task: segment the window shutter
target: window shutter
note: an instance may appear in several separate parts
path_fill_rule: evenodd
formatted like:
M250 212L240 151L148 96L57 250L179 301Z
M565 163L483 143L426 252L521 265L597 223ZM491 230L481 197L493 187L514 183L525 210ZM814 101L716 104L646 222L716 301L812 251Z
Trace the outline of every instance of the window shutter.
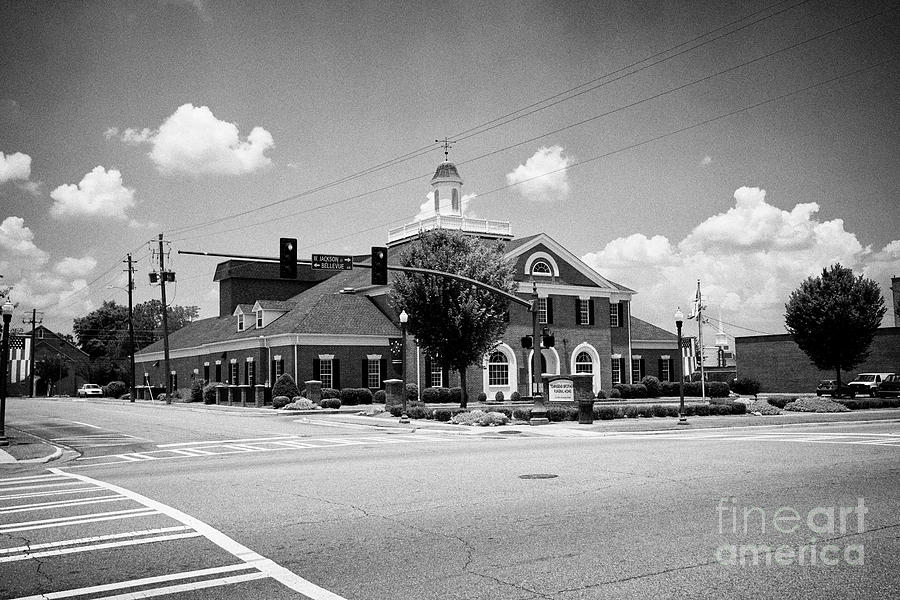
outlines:
M313 380L320 381L321 379L321 363L320 359L316 358L313 361Z
M431 380L432 362L429 356L426 353L424 360L425 364L424 373L425 378L424 383L424 388L428 388L431 387Z
M552 298L548 296L546 304L547 306L547 324L553 324L553 305Z
M384 389L384 382L386 374L387 368L387 358L383 358L379 360L380 366L380 380L379 389Z
M641 358L639 362L639 371L640 377L642 380L645 376L645 359Z
M442 367L442 387L450 388L449 370L447 367Z
M364 358L361 361L361 388L369 388L368 381L368 359Z
M594 310L594 299L590 298L588 301L589 305L588 307L589 325L595 325Z
M581 318L581 309L580 311L581 303L581 299L577 297L574 298L575 310L575 324L582 325Z
M333 387L339 390L341 389L340 380L340 360L335 357L332 361L332 371Z

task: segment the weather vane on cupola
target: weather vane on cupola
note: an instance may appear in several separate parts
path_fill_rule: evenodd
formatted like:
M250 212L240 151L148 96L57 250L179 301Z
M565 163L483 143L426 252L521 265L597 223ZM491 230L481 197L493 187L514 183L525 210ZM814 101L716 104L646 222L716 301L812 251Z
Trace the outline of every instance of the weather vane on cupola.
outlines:
M440 143L444 150L445 158L445 162L450 162L448 157L450 148L454 145L456 141L450 140L446 136L443 140L437 139L435 141L436 143Z

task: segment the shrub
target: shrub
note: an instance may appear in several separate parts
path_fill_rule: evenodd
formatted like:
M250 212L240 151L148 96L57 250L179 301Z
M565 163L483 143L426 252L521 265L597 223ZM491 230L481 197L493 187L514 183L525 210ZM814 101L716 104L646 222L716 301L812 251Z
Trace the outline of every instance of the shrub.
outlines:
M599 390L597 393L596 398L599 400L603 400L607 399L607 395L606 394L603 390Z
M628 405L624 407L624 417L629 418L635 418L639 416L639 410L638 406L634 405Z
M203 380L195 379L191 384L188 399L189 397L189 402L203 402Z
M504 401L505 397L503 391L497 391L494 397L494 401L500 403Z
M183 400L184 396L183 390L177 389L172 392L171 399Z
M763 400L756 400L747 407L747 413L757 413L761 415L776 415L781 414L782 410Z
M595 419L604 420L611 420L617 418L622 418L625 416L623 407L619 406L595 406L593 409L593 414Z
M278 409L282 408L289 404L291 400L288 396L282 395L277 395L279 396L274 396L272 400L273 408Z
M317 404L312 401L297 395L291 402L282 407L285 410L310 410L320 408Z
M452 413L450 409L441 408L433 409L433 416L434 420L444 422L449 422L452 416Z
M289 398L292 398L301 394L292 376L287 373L282 373L276 380L272 388L272 394L273 398L277 396L285 396Z
M485 403L487 400L487 394L484 392L480 392L477 397L477 401L480 403Z
M646 398L648 395L647 387L643 384L616 384L613 388L619 391L621 398L625 399L638 398Z
M768 396L763 399L774 406L783 410L787 404L799 398L799 396L795 395L775 395L771 396Z
M341 408L342 404L340 398L328 398L323 400L322 407L330 409L337 409Z
M678 382L665 381L660 383L660 395L663 397L676 397L680 396L680 391Z
M324 399L334 398L335 399L340 398L341 392L340 390L333 388L321 388L321 397Z
M844 405L827 398L811 397L801 397L785 405L784 410L788 411L805 412L825 413L842 412L848 412L851 410Z
M370 388L344 388L340 393L340 398L342 405L349 406L353 406L361 404L372 404L374 398Z
M505 415L507 418L512 419L513 417L513 410L508 408L497 408L492 412L497 412Z
M578 420L578 409L566 406L550 406L547 410L547 419L552 422L569 421Z
M112 381L102 388L105 396L113 398L119 398L125 394L128 390L126 383L122 381Z
M450 421L455 424L466 425L476 425L483 426L502 425L508 423L508 418L504 414L497 412L486 412L479 410L475 410L470 412L461 412L452 417Z
M449 397L448 401L455 404L460 404L462 401L462 389L459 387L454 387L449 389Z
M407 400L409 402L415 401L419 401L419 392L418 385L413 383L409 383L404 387L406 388Z
M397 417L401 416L402 412L402 405L395 404L388 407L387 408L388 411L392 416Z
M655 398L659 397L661 389L660 382L658 378L651 376L645 376L640 383L645 386L646 390L646 397Z
M702 394L702 389L700 381L690 381L683 384L685 396L694 397L700 397Z
M451 391L449 388L441 387L432 387L430 388L426 388L422 393L422 400L426 403L451 403ZM461 388L453 388L459 390L461 395ZM461 400L457 400L458 403Z
M751 395L755 396L759 393L761 386L758 380L747 377L735 379L731 387L731 388L735 393L743 395ZM764 414L773 414L771 413L761 413Z
M895 408L900 407L900 398L861 398L857 399L842 399L836 401L852 410L887 408Z
M531 408L515 408L512 412L514 419L528 421L531 417Z
M385 404L386 398L386 394L385 390L377 390L374 394L373 398L373 402L377 404Z
M668 405L651 405L651 414L655 417L663 417L678 416L678 409L676 406Z
M434 409L426 408L422 406L412 406L407 408L407 416L411 419L423 419L430 418L432 413Z
M206 385L203 389L202 394L202 399L205 404L215 404L217 400L217 394L216 390L224 384L218 382L214 382Z
M372 391L368 388L359 388L358 393L359 403L365 405L372 405L374 398ZM417 390L416 393L417 396Z
M727 382L709 381L706 385L706 391L708 396L712 398L724 398L729 396L731 390Z
M614 388L609 391L609 399L618 399L623 398L619 389L614 387Z
M492 411L487 413L480 419L478 424L482 426L491 426L506 425L509 421L509 417L504 413L497 411Z

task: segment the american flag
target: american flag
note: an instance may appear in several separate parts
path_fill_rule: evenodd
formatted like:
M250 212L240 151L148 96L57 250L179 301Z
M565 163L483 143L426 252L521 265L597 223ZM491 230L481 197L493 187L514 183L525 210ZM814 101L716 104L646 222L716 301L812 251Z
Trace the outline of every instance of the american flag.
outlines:
M19 336L11 335L9 342L9 383L16 383L24 381L30 376L30 366L31 338L24 336Z

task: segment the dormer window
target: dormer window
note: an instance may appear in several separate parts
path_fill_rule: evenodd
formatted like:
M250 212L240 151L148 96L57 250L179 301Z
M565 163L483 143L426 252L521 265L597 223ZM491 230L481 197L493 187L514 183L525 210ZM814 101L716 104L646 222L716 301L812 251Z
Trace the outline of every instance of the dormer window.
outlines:
M257 312L256 310L256 328L258 329L263 327L263 312L262 310L258 310Z
M244 315L243 313L240 313L236 316L238 316L238 331L240 332L244 331L245 328Z
M553 271L551 265L547 261L542 259L537 259L539 260L534 261L531 268L531 275L535 276L552 277L553 275Z

